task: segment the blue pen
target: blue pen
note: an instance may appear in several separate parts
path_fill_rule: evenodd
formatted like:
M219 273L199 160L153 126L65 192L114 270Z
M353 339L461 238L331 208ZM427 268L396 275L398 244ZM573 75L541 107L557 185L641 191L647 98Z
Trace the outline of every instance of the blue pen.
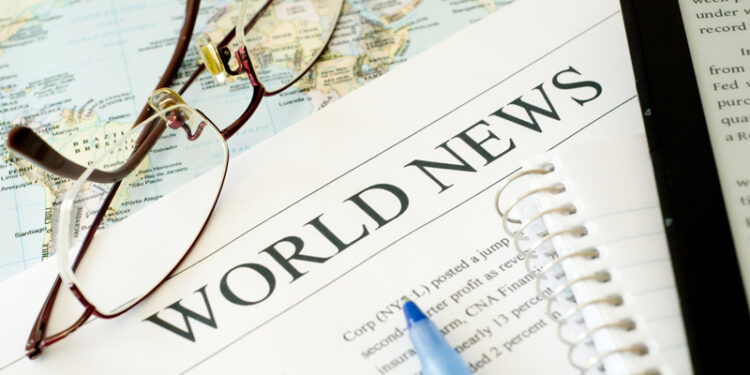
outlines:
M434 324L419 308L413 301L408 301L404 304L403 309L407 322L410 338L421 363L423 375L470 375L471 372L469 368L460 356L448 343L443 335Z

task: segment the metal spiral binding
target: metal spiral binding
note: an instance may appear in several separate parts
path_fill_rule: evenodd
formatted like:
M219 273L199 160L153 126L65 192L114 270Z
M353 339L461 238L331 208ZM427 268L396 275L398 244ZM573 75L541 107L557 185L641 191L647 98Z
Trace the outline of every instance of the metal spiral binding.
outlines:
M581 225L553 232L536 233L537 240L527 249L521 249L521 240L530 240L529 236L524 235L530 224L549 215L575 215L579 210L571 203L557 207L541 209L526 220L511 218L509 213L524 200L538 194L559 194L566 191L565 185L559 182L548 186L527 191L516 197L505 210L500 205L502 196L508 186L525 176L538 175L546 175L555 171L555 165L549 161L536 168L522 171L510 177L498 190L495 197L495 207L498 214L502 219L502 226L506 233L513 237L516 250L525 257L525 265L527 272L536 278L536 291L539 296L547 300L546 313L558 326L557 334L561 341L569 346L568 361L583 374L596 367L601 365L606 358L618 354L649 355L648 347L642 343L614 349L589 358L585 363L577 363L574 358L574 352L580 344L590 341L595 333L607 330L631 331L636 329L636 322L630 319L606 323L582 332L571 339L564 336L563 329L570 319L587 307L595 305L622 306L625 302L621 295L609 295L579 304L561 314L554 315L552 305L563 292L570 291L572 286L578 283L589 281L604 283L611 281L611 276L608 271L602 270L567 281L555 287L551 293L542 293L541 281L548 278L546 274L566 260L577 258L591 261L602 256L597 248L587 248L562 255L558 254L544 254L553 260L536 268L532 266L531 260L539 258L540 247L557 236L570 236L583 237L589 234L585 226ZM649 369L636 375L661 375L659 369ZM518 229L514 231L510 228L509 223L516 225Z

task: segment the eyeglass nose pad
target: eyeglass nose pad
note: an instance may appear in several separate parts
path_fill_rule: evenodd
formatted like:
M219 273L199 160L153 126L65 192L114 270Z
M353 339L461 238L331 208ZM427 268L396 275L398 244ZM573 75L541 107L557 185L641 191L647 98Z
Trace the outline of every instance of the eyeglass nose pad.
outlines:
M186 105L186 103L181 97L178 93L168 88L161 88L152 92L149 98L148 103L153 110L157 112L162 111L176 105Z
M161 88L153 92L149 98L148 103L149 105L154 111L159 112L166 110L177 105L186 105L185 101L181 98L179 94L168 88ZM166 114L161 116L166 122L169 122L167 117L177 116L181 121L189 126L191 126L194 120L191 112L184 107L180 107L170 111L166 112Z
M201 34L197 36L195 45L201 62L203 63L208 71L212 76L217 84L224 84L230 76L227 72L225 68L224 62L218 49L207 34Z

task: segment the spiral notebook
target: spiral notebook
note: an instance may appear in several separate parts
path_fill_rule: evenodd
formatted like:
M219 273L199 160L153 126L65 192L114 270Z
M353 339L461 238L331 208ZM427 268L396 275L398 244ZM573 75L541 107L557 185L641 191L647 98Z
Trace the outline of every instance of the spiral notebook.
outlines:
M608 374L684 374L692 372L655 183L645 137L632 136L587 143L549 152L526 161L523 170L510 179L506 186L516 185L514 189L502 189L497 202L507 218L521 223L505 225L510 234L515 234L517 250L527 254L527 266L537 278L538 292L548 300L548 310L558 325L558 337L570 346L568 359L584 373L596 369ZM565 300L566 292L575 305L564 307L556 300ZM595 349L586 354L584 342Z

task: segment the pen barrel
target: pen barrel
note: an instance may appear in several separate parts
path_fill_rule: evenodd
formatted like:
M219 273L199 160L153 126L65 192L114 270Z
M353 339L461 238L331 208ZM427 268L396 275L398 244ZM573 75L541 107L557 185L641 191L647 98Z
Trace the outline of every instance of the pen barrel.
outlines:
M468 375L472 374L469 368L458 353L449 344L445 338L432 321L426 319L413 324L408 331L414 348L417 353L421 363L423 375Z

